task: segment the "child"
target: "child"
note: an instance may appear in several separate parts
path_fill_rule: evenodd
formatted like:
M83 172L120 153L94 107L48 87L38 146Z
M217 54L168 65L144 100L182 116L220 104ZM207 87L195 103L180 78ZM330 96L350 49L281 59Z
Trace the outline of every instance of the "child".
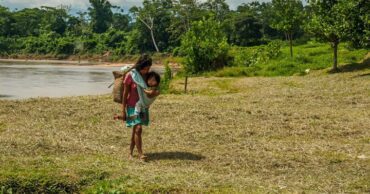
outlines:
M154 101L156 97L153 97L153 94L158 93L159 93L160 75L157 73L153 71L152 71L148 73L145 81L147 86L143 91L146 95L143 96L144 99L137 102L135 108L135 115L138 116L141 112L142 108L149 108L149 107Z
M136 103L135 108L135 114L128 119L134 119L142 113L142 109L145 108L149 108L150 105L155 101L156 97L159 93L160 76L157 72L152 71L147 74L145 81L145 83L139 84L142 87L138 87L138 90L140 98L138 102ZM142 79L138 74L137 71L134 70L130 72L134 80L139 83L144 81ZM118 119L122 120L123 118L120 116L115 115L117 116L114 116L114 119Z

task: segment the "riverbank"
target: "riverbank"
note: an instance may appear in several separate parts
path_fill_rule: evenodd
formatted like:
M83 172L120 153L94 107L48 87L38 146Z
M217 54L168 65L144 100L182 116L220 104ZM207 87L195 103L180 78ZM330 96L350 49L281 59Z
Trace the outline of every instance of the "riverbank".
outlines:
M127 159L131 131L112 119L114 113L119 113L119 106L112 102L110 95L60 98L38 98L19 101L0 100L0 191L25 192L84 192L88 193L133 192L205 193L209 192L228 193L297 193L303 192L324 193L366 193L369 189L369 132L370 120L369 81L370 69L334 74L320 73L303 76L276 77L229 78L201 77L189 79L188 95L183 94L183 80L174 80L170 90L173 94L161 95L151 108L151 126L144 127L143 138L144 148L149 160L145 163Z
M13 63L18 64L16 63L42 64L63 65L84 66L88 66L109 67L121 67L127 65L132 65L136 62L132 61L120 62L101 62L97 61L81 60L82 61L74 60L63 60L43 59L1 59L0 57L0 63ZM181 69L181 65L179 63L173 62L168 62L169 66L175 71L177 71ZM157 68L161 68L165 65L160 61L153 61L153 66Z

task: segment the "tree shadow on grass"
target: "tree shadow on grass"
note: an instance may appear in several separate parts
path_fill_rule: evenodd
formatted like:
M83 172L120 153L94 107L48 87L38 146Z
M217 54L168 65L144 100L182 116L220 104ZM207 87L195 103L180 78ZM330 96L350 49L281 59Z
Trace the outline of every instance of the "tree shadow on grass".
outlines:
M337 73L352 72L359 71L367 69L370 69L370 57L366 57L361 63L354 63L346 64L342 66L339 66L338 71L336 71L330 70L329 73Z
M147 159L146 159L147 161L164 160L189 160L196 161L201 160L205 158L204 156L191 153L187 152L182 152L177 151L173 152L164 152L150 153L146 153Z
M370 69L370 58L364 59L362 63L353 63L345 65L341 67L340 68L341 72L350 72L357 71L361 70Z

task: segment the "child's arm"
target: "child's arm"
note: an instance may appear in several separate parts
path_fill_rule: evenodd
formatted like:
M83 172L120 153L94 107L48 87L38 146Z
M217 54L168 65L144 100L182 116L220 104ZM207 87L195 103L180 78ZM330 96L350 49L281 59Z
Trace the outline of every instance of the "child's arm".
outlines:
M146 89L145 91L144 89L144 93L150 98L153 98L159 95L160 93L160 91L156 89L150 90Z

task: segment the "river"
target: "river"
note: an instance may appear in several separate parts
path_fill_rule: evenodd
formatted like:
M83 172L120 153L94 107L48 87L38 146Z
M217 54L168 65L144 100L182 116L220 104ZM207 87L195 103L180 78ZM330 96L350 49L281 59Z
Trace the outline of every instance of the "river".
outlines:
M16 62L18 63L0 63L0 99L23 99L37 97L60 97L69 96L92 95L106 94L111 92L111 88L107 88L113 81L112 71L121 69L119 67L89 66L42 64L30 64ZM157 71L162 70L159 68L151 68Z

